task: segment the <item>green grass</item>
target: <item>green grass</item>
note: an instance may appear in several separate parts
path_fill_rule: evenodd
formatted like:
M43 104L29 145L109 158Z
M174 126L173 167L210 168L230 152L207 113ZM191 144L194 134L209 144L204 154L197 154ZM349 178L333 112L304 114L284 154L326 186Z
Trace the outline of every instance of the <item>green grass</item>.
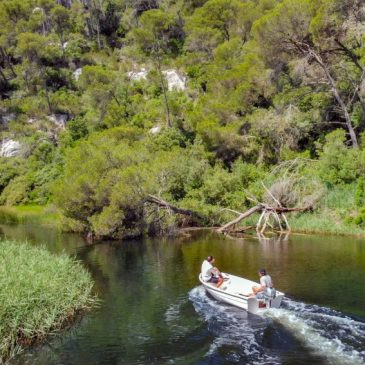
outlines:
M44 224L59 227L60 225L61 214L57 210L55 207L51 206L25 205L21 206L0 206L0 223L12 224L27 223Z
M93 290L93 282L91 276L78 261L63 254L58 256L50 254L45 248L33 247L28 244L5 240L0 242L0 363L6 361L19 352L22 348L43 340L49 335L55 333L75 318L78 313L88 310L98 303Z
M306 213L296 217L289 217L289 223L291 227L294 232L310 233L314 233L344 235L365 235L365 229L362 228L355 225L349 225L342 221L336 213L326 212L327 213L321 212L323 213Z
M346 186L338 186L335 188L327 191L325 195L321 200L313 213L308 212L300 214L288 215L289 223L294 231L308 233L325 233L341 235L365 235L365 229L354 224L345 223L348 216L356 214L357 210L354 203L355 187L354 185L348 185Z

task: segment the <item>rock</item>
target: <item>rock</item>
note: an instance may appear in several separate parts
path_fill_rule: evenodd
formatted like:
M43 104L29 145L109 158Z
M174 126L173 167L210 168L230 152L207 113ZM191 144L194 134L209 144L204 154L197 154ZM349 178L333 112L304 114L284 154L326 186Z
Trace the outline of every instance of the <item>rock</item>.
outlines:
M172 69L168 70L162 71L167 81L168 85L168 89L169 91L176 90L181 91L186 89L186 77L179 74L176 70Z
M133 81L138 81L143 80L147 78L148 71L144 68L143 68L139 71L132 71L128 72L128 77Z
M161 71L166 79L169 92L170 91L175 90L180 90L178 91L185 90L186 88L186 77L179 74L176 70L172 69ZM136 81L145 80L147 77L148 71L144 68L142 68L138 71L132 71L128 72L128 77L129 77L131 81Z
M0 113L0 124L2 124L2 126L6 128L7 127L9 122L14 120L16 118L16 114L14 113L6 113L2 115Z
M52 115L47 117L47 119L53 123L54 123L58 130L59 129L65 129L67 121L68 121L69 117L67 114L54 114Z
M76 81L78 81L80 76L81 76L82 72L82 68L77 68L73 73L73 77L74 77Z
M5 139L0 142L0 156L3 157L13 157L19 155L21 151L21 145L18 141L10 139Z
M161 127L162 126L158 125L154 127L149 130L150 133L153 134L157 134L161 131Z
M35 7L34 9L33 7L32 13L40 12L44 12L44 9L40 7Z

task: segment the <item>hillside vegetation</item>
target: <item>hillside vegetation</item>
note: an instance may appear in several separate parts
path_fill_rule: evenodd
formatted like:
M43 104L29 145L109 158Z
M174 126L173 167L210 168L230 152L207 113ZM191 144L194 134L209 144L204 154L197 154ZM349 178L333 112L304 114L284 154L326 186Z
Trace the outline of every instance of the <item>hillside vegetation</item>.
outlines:
M362 233L365 225L364 177L365 167L364 133L365 127L365 4L356 0L0 0L0 112L1 118L0 205L53 204L63 213L63 228L115 238L170 232L172 228L181 225L216 225L233 218L227 208L242 211L268 198L265 187L282 185L282 203L300 206L311 196L316 203L312 213L297 214L294 220L296 229ZM152 194L179 208L191 210L196 214L188 219L145 200Z

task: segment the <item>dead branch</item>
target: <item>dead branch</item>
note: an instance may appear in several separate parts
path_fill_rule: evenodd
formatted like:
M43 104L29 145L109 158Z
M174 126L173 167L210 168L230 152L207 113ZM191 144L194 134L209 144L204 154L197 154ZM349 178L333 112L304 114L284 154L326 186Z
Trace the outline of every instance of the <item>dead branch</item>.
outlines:
M175 213L190 216L200 217L201 216L197 213L193 211L179 208L167 202L160 198L153 195L149 195L145 198L144 202L147 202L155 204L160 207L166 209L167 209Z
M246 218L258 211L259 211L262 209L262 205L260 204L251 208L247 211L243 213L242 213L235 219L226 224L217 230L217 232L222 233L228 231L230 227L238 223L245 218Z
M266 191L273 199L278 205L279 207L283 206L281 204L274 196L270 191L261 180L261 183Z
M234 211L232 212L239 213L239 216L234 219L223 226L217 229L217 232L225 234L233 229L230 228L239 223L239 222L257 212L261 212L261 214L256 227L257 232L263 233L267 226L273 227L272 226L269 221L271 215L273 215L280 228L280 231L283 232L283 223L285 224L286 230L290 231L290 227L287 219L284 213L295 212L302 212L314 209L313 208L313 204L308 204L307 206L303 207L290 208L286 207L276 207L270 206L266 204L261 203L242 213ZM225 210L233 211L226 208ZM263 220L263 225L260 224Z

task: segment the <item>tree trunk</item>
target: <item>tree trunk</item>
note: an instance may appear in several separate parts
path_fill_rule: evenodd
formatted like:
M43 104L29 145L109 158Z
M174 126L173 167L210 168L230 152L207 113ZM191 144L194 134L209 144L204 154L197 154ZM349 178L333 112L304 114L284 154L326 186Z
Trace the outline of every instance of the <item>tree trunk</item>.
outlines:
M6 77L1 68L0 66L0 75L3 79L5 84L8 84L8 81Z
M329 71L327 67L323 62L319 56L312 49L311 52L317 62L322 68L324 71L328 81L332 89L332 91L337 101L341 108L345 118L347 128L349 132L353 148L357 148L359 147L356 134L352 124L351 118L348 111L345 103L341 97L338 91L336 84Z
M260 204L251 208L247 211L243 213L242 213L235 219L226 224L217 230L217 232L222 233L226 231L231 227L238 223L245 218L246 218L249 216L262 209L264 207Z
M13 79L14 78L16 77L16 74L11 63L10 58L6 51L3 47L0 47L0 53L1 53L4 60L9 67L11 71Z
M163 91L165 105L166 115L166 126L169 128L173 127L172 126L170 114L170 110L168 100L166 87L164 77L162 73L160 60L158 58L157 63L157 69L160 77L162 89Z
M330 73L329 69L325 64L320 56L309 44L300 42L291 39L292 44L303 54L312 56L319 65L323 70L327 79L328 83L331 87L333 94L343 113L348 131L351 139L352 145L355 149L359 147L356 134L352 124L350 116L345 103L341 97L335 82L331 74Z
M194 216L198 218L202 217L197 213L193 211L185 209L177 208L179 207L174 206L160 198L153 195L148 195L148 196L144 201L151 203L153 203L161 207L169 209L175 213L176 213L189 216Z
M53 114L53 109L50 101L47 85L45 79L44 81L44 85L45 95L49 111L50 114Z
M354 53L353 51L348 48L341 42L336 38L335 37L335 42L338 44L341 49L356 66L359 70L364 71L364 67L363 66L359 61L359 56L355 54Z

